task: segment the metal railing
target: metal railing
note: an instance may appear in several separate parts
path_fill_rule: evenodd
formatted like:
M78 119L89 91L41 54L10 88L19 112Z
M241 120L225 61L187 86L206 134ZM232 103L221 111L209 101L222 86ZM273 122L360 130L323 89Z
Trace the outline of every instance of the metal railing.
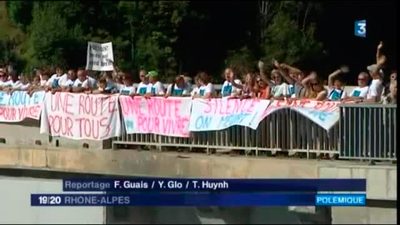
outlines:
M174 148L186 147L190 149L198 148L202 149L209 154L215 150L236 150L243 151L247 154L253 153L257 155L261 152L272 152L283 151L291 153L301 152L306 153L308 158L310 153L325 154L323 153L335 154L339 153L338 145L339 131L339 126L336 125L328 132L310 120L295 111L288 109L282 109L271 114L261 122L256 130L247 127L235 126L220 131L200 132L192 132L190 138L170 137L152 134L126 134L113 140L113 147L118 149L122 145L137 145L154 146L161 150L165 147Z
M345 159L376 160L386 160L393 161L397 160L396 151L397 137L396 133L397 129L397 117L396 113L397 109L397 105L367 104L369 105L357 104L344 104L340 106L340 158Z

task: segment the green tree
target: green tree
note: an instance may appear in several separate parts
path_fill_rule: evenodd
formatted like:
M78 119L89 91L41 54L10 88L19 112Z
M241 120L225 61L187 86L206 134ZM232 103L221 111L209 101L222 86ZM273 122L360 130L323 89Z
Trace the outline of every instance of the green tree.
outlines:
M177 72L177 61L175 53L175 45L178 38L177 31L182 21L187 14L188 2L180 1L156 1L150 2L141 1L137 2L120 2L119 7L122 17L121 19L124 23L126 32L120 33L125 40L129 40L130 51L129 58L133 67L139 67L149 69L158 69L162 75L168 76Z
M83 64L80 62L85 60L75 60L79 58L85 59L85 55L82 54L84 41L82 31L79 25L76 25L72 27L67 27L67 17L63 16L62 9L66 6L66 2L35 2L33 10L33 17L32 22L29 28L29 48L26 54L26 58L30 58L29 67L49 65L72 66L78 66L75 64Z
M9 17L11 21L23 30L26 31L26 29L29 25L30 24L32 19L32 15L33 1L7 1L6 4L8 17Z
M319 5L315 3L305 2L278 2L279 6L274 8L278 10L271 20L270 24L267 25L265 39L261 46L263 54L263 58L266 62L270 62L274 58L280 61L285 62L290 64L301 63L321 57L323 48L322 43L315 39L314 35L315 31L315 24L309 21L311 12L320 10Z

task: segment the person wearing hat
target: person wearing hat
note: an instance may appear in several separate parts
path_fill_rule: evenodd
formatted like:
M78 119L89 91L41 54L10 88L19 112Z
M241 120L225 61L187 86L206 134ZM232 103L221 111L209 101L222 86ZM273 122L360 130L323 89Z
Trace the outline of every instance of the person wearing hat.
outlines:
M157 96L164 95L165 93L163 84L158 80L158 72L154 70L151 71L150 70L146 76L149 78L149 84L148 86L146 95L149 96Z

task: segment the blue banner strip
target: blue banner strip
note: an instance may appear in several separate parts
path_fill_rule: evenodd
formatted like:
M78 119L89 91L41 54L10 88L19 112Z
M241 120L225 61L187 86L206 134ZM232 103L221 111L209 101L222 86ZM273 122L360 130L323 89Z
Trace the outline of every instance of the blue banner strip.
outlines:
M293 193L227 193L223 194L211 193L138 193L134 194L31 194L31 205L34 206L366 206L366 194L326 194L304 193L301 194Z
M207 193L139 193L135 194L79 194L31 194L31 206L310 206L315 205L315 194L311 193L297 194L262 193L231 193L227 194Z
M164 192L185 191L189 192L194 191L199 192L203 191L212 192L321 192L325 191L346 192L366 192L366 179L186 179L152 178L132 178L122 179L118 179L67 179L63 180L63 191L69 192L80 191L78 192L91 191L132 192L142 191L153 192Z
M317 194L315 198L315 205L318 206L365 206L366 204L366 194Z

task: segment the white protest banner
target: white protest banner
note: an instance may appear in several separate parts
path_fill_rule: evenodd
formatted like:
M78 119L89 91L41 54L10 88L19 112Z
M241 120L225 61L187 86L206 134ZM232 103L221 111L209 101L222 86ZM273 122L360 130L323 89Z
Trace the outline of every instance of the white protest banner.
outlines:
M47 93L45 98L44 107L42 112L40 133L47 133L53 136L59 136L79 140L79 139L100 140L106 139L120 135L121 131L121 126L117 95L93 95L58 92L54 94Z
M113 64L114 60L113 54L112 43L110 42L101 44L99 43L92 42L88 42L87 53L87 59L86 68L87 70L100 71L110 71L114 70Z
M128 134L137 133L150 133L168 136L183 137L189 137L189 123L192 98L178 97L170 97L166 98L162 97L152 97L148 99L138 96L134 97L126 96L120 96L119 101L121 108L126 131Z
M0 122L18 122L22 121L27 118L39 120L42 108L45 95L44 91L35 92L30 96L24 91L14 91L11 95L5 92L0 92Z
M309 119L316 123L320 126L327 130L328 130L339 121L339 109L338 105L341 102L329 101L319 101L307 99L289 99L285 100L273 100L263 114L262 119L263 119L269 115L274 112L285 108L289 108L298 112Z
M221 130L235 125L246 126L256 130L262 118L262 116L271 101L267 100L262 100L253 98L255 99L246 99L242 100L238 99L194 99L192 105L192 111L190 119L189 131L200 131Z
M310 100L305 104L294 104L291 109L296 111L303 115L317 124L323 128L328 131L332 127L339 121L340 117L339 101L322 101ZM295 101L301 101L300 99Z

